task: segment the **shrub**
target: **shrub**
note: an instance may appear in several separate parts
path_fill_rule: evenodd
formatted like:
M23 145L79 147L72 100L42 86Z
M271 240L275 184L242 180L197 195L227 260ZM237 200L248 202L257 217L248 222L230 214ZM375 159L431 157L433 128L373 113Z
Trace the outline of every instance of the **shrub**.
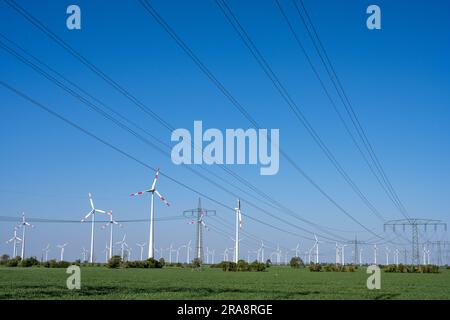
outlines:
M201 266L201 260L197 258L196 258L192 260L192 264L191 264L193 268L200 268Z
M8 261L9 259L10 261L10 256L6 254L5 254L1 256L0 259L0 265L6 265Z
M322 268L322 265L320 264L311 263L309 266L309 270L312 272L320 272Z
M114 255L116 256L112 256L108 261L107 266L109 268L119 268L121 266L122 260L120 256Z
M39 261L34 257L29 257L31 258L24 259L20 264L21 267L30 267L40 265Z
M290 261L290 266L293 268L297 268L304 267L304 264L302 260L300 259L302 258L296 257L292 257Z
M271 260L269 259L267 259L266 264L266 266L267 268L271 266L272 264Z
M145 261L148 263L148 268L162 268L162 267L161 263L157 260L153 258L149 258L149 259Z
M66 268L70 266L71 264L70 262L64 261L57 261L55 259L49 260L48 260L41 265L47 268Z
M161 257L159 260L159 262L163 268L166 264L165 259Z
M255 261L251 263L249 267L250 271L254 271L259 272L265 271L266 267L266 264L262 263L257 262L259 261Z
M21 261L21 258L19 257L15 257L17 258L10 259L6 262L6 266L11 267L17 267Z

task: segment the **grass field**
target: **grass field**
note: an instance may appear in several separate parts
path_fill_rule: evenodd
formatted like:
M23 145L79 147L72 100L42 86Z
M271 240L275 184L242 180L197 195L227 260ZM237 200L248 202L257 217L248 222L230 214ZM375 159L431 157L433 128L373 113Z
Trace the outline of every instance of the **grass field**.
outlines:
M67 290L65 281L69 275L65 273L65 269L29 268L12 268L0 267L0 299L191 299L195 300L200 299L450 299L450 270L444 270L439 274L404 274L382 273L381 290L367 290L366 285L367 275L363 269L355 273L332 273L324 272L316 273L303 269L298 270L287 267L270 267L267 272L253 273L227 273L217 269L206 268L201 271L175 268L153 269L108 269L104 267L81 267L81 290Z

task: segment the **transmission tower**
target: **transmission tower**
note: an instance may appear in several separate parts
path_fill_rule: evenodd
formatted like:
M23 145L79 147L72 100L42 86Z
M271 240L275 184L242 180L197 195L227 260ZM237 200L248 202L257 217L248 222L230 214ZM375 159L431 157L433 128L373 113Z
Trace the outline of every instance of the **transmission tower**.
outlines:
M199 198L198 203L198 207L195 209L190 209L183 212L184 216L189 217L189 218L194 217L196 220L191 223L196 225L196 247L195 256L202 264L204 254L203 253L203 228L206 228L206 223L204 222L204 218L209 215L216 215L216 210L210 210L203 208L202 209L201 198Z
M365 242L357 240L357 236L355 236L355 240L348 241L347 243L351 245L354 245L353 260L354 265L358 265L358 258L359 256L358 245L365 244Z
M438 226L444 226L445 232L447 229L447 224L439 220L426 219L422 219L410 218L412 219L393 220L389 221L384 224L384 232L387 226L391 226L394 232L396 231L396 227L402 226L404 233L407 226L411 227L412 235L412 243L411 241L412 246L411 259L412 264L418 265L420 263L419 244L419 226L423 226L426 233L428 226L433 226L436 233Z

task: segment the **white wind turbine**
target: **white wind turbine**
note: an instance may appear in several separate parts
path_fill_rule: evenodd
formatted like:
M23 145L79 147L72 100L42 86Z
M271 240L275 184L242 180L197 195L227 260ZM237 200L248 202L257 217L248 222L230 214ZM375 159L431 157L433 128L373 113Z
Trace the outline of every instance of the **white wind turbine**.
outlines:
M13 237L7 241L5 242L8 243L13 243L13 254L12 258L16 258L17 256L17 243L22 241L22 239L18 237L17 236L17 227L14 227Z
M319 262L319 243L320 243L316 235L314 234L315 241L314 246L316 250L315 249L316 253L316 262L314 263L318 264Z
M340 247L336 241L335 246L336 253L335 256L335 264L337 265L341 263L340 260L340 253L341 255Z
M131 247L130 247L126 244L125 244L127 248L127 259L128 261L132 261L132 251L133 251Z
M300 243L298 243L296 247L293 249L290 250L295 251L295 257L299 257L299 251Z
M399 264L399 250L397 247L394 251L394 262L396 265L397 267Z
M23 260L25 256L25 233L26 227L34 228L34 226L27 222L25 218L25 213L22 213L22 220L19 225L20 228L22 228L22 237L21 241L22 245L21 250L21 259Z
M68 244L69 243L64 243L66 244L58 245L56 246L61 249L60 254L60 261L64 261L64 254L65 248Z
M260 250L261 254L261 262L265 263L263 262L265 262L264 259L264 249L265 247L263 242L261 239L261 246L259 250Z
M49 244L43 249L42 250L45 258L44 262L46 262L48 259L48 253L50 250L50 246Z
M228 253L228 248L225 248L223 255L223 261L227 261L229 260Z
M102 226L102 229L104 229L109 226L110 228L110 232L109 251L109 257L110 259L113 255L113 225L117 225L120 227L122 227L123 226L113 219L113 215L112 210L108 210L110 211L106 212L109 216L109 220L106 224Z
M215 256L215 249L213 249L211 254L212 260L212 264L214 264Z
M108 263L108 261L110 254L110 249L107 243L106 242L105 247L102 252L106 253L105 254L105 263Z
M190 262L190 251L192 251L191 244L191 240L189 240L188 244L186 246L186 263L189 264Z
M140 247L140 259L142 262L143 258L143 251L146 245L145 241L144 243L140 244L139 243L135 244L139 247Z
M126 234L124 234L123 239L121 241L117 241L116 244L120 246L121 250L121 258L123 261L124 257L124 252L126 244L125 240L126 238Z
M88 193L90 203L91 207L91 211L81 220L81 223L85 222L89 217L93 217L91 219L91 237L90 254L90 258L89 262L93 264L94 254L94 234L95 214L98 213L102 213L106 214L106 211L97 209L94 206L94 205L91 193Z
M242 229L242 220L241 209L240 200L238 197L237 202L237 207L235 208L236 214L235 236L235 263L238 263L239 257L239 243L241 239L239 239L239 231L241 227Z
M359 253L359 263L361 267L362 265L362 256L363 248L360 248Z
M148 258L153 258L154 256L154 193L156 193L161 200L168 206L170 205L160 193L155 189L156 183L158 179L159 173L159 169L158 169L155 176L154 180L150 189L143 191L131 194L130 196L133 196L142 195L146 193L151 193L150 217L150 222L149 241Z
M169 247L165 249L169 251L169 262L171 265L172 261L172 252L173 252L177 251L173 249L173 243L171 243Z
M386 265L389 265L389 257L390 251L389 247L385 247L386 261Z
M349 245L343 244L341 246L341 260L343 267L345 264L345 247Z
M84 248L86 247L83 247L82 250L82 257L83 261L82 261L83 263L87 261L87 257L86 259L88 251Z
M377 265L377 263L378 249L376 243L374 246L374 264Z

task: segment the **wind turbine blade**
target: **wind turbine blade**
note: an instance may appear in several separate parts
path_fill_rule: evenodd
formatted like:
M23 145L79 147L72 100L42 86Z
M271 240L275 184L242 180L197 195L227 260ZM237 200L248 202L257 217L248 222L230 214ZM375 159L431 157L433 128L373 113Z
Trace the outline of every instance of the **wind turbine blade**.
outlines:
M94 212L94 210L90 211L81 221L82 222L86 221Z
M134 193L130 194L130 196L134 196L143 195L148 192L150 192L150 190L144 190L146 191L141 191Z
M239 226L241 229L243 224L242 217L240 210L238 212Z
M89 198L91 207L94 211L94 205L91 193L88 194Z
M95 212L102 213L106 214L106 211L98 209L95 209Z
M156 185L157 179L158 181L159 172L159 168L158 168L153 182L152 185L151 190L154 190Z
M165 198L156 190L154 192L158 195L161 200L168 206L170 206L169 202L167 202Z

